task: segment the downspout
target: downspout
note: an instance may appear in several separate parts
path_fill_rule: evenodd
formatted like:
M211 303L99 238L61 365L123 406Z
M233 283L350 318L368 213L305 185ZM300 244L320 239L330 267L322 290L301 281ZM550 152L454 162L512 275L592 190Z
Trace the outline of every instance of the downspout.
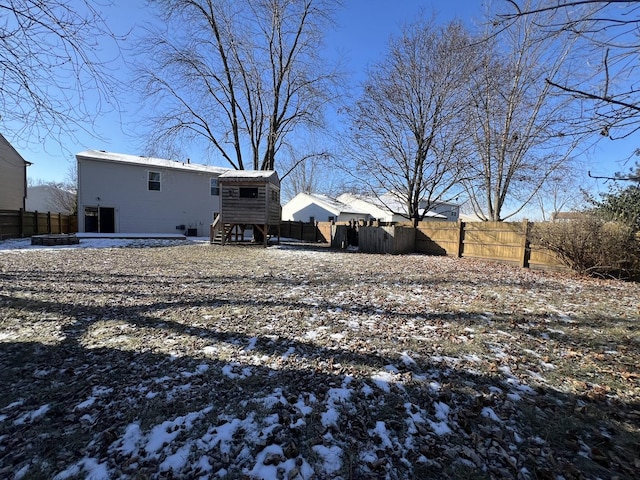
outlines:
M27 174L27 167L31 166L33 164L32 163L25 160L24 163L24 186L23 191L22 210L24 211L26 207L27 191L28 187Z

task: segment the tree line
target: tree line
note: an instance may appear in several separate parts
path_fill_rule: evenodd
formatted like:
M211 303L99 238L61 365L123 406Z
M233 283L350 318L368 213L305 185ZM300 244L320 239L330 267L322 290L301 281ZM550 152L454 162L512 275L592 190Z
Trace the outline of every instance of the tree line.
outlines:
M457 21L442 26L424 15L406 26L390 41L385 55L372 65L354 96L344 96L345 77L339 65L322 56L321 44L341 5L340 0L150 0L161 21L143 34L135 56L136 74L148 115L147 154L177 155L191 142L205 143L212 156L237 169L279 169L297 189L313 189L318 175L340 168L359 190L383 198L397 197L411 220L418 223L433 204L465 197L481 220L501 221L513 217L540 198L552 198L557 207L576 168L576 162L595 136L612 139L627 137L638 130L637 51L637 2L514 0L496 1L474 32ZM84 0L74 9L65 0L9 0L1 5L0 59L6 70L0 82L0 98L4 107L0 122L26 125L17 135L25 139L87 127L92 112L82 100L88 90L97 90L107 103L118 87L108 60L100 58L97 35L120 41L110 30L96 3ZM340 108L346 126L330 140L341 148L329 148L320 135L327 131L326 110L329 105ZM58 95L49 95L53 87L59 87Z

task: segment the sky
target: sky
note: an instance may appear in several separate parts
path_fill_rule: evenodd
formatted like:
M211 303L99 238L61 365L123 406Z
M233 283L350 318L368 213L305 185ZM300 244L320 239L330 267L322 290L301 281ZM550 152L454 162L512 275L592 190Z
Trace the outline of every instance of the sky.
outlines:
M421 11L430 14L433 10L443 22L455 18L471 20L471 12L481 13L481 0L458 0L447 2L432 0L346 0L344 8L338 13L336 29L327 33L326 44L327 54L344 55L348 62L346 68L352 74L351 81L358 82L367 66L384 54L389 38L399 31L401 25L410 21ZM70 166L75 160L74 155L83 150L92 149L131 154L142 154L139 124L136 120L138 99L132 95L129 99L119 98L122 111L99 115L96 120L96 129L99 135L80 134L78 142L71 138L64 138L63 152L54 142L42 146L34 147L18 143L13 144L25 159L33 163L28 169L29 179L45 181L64 181L68 175ZM114 33L119 34L131 31L130 37L135 37L147 23L156 21L149 9L145 8L143 0L134 0L127 2L117 1L118 5L104 11L107 23ZM121 62L118 71L118 77L131 82L131 70L125 63ZM195 163L216 163L203 161L192 158ZM11 135L8 131L5 136L10 139Z
M367 66L384 55L389 38L398 33L402 25L412 21L421 12L430 15L433 11L438 21L445 22L456 19L471 25L481 17L484 1L478 0L346 0L344 7L338 14L336 29L327 33L325 50L328 56L342 54L347 60L347 70L351 75L350 80L355 86L363 79ZM120 110L97 115L95 128L99 135L79 134L77 140L63 137L62 149L53 142L36 146L13 143L25 159L33 163L29 168L28 175L32 181L65 181L69 175L70 168L75 162L74 154L87 149L92 149L137 155L143 154L142 147L141 112L139 108L139 100L132 91L129 97L126 92L120 100ZM115 34L131 32L130 37L138 35L144 25L157 20L144 5L144 0L134 0L126 2L116 0L115 5L104 12L107 23ZM622 168L612 160L624 158L632 151L637 140L633 137L625 142L606 142L591 151L592 170L594 174L607 175ZM130 68L123 59L118 65L117 76L126 82L134 81ZM221 161L191 157L194 162L229 166ZM11 131L2 133L11 141ZM128 56L125 43L122 56Z

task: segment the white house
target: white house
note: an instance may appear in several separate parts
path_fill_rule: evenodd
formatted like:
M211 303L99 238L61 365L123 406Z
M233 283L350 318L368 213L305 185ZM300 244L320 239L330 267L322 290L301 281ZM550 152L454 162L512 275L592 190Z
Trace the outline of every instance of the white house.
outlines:
M185 233L196 236L207 236L215 213L219 212L220 204L218 176L230 169L170 160L89 150L77 154L78 196L78 232L124 233Z
M446 217L446 220L455 222L459 220L460 214L460 205L448 202L438 202L432 205L431 204L429 211Z
M382 222L402 222L407 221L407 217L395 212L391 209L399 206L395 203L400 203L394 200L393 205L389 205L391 199L387 199L384 205L379 199L348 193L344 193L337 197L338 200L342 202L367 213L372 218ZM394 210L399 211L399 207Z
M313 221L332 221L368 220L373 219L383 222L408 222L406 205L390 194L384 195L380 199L371 197L347 193L343 193L335 199L324 195L307 193L299 193L282 208L283 220L308 222ZM432 206L425 214L425 220L452 221L458 221L459 206L449 203L442 202Z
M408 222L408 212L406 204L397 197L391 194L387 194L383 195L379 198L357 195L349 193L345 193L337 197L337 200L361 211L367 212L371 217L383 222ZM424 216L425 220L447 221L445 220L457 221L459 213L459 206L450 203L440 202L431 206ZM426 202L422 201L420 205L421 210L424 210Z
M314 222L315 221L334 221L338 222L364 219L367 220L372 218L366 211L344 203L338 200L325 195L308 193L299 193L282 207L282 220L289 221Z
M15 210L24 209L27 195L27 167L32 164L26 161L5 138L4 136L0 134L0 210Z
M53 184L41 185L31 186L27 188L26 210L32 212L36 211L41 212L48 212L68 214L73 214L75 210L75 193L64 189Z

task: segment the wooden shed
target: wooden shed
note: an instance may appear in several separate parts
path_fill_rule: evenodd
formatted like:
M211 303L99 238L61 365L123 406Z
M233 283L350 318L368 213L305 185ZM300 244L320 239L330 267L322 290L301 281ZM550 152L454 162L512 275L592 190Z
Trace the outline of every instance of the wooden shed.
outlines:
M239 170L222 173L218 178L220 193L220 212L211 226L211 242L219 234L223 245L228 241L233 239L240 240L244 239L244 231L247 225L251 225L254 230L254 234L259 233L266 247L268 239L269 227L276 226L278 231L281 220L280 183L277 172L273 171Z

